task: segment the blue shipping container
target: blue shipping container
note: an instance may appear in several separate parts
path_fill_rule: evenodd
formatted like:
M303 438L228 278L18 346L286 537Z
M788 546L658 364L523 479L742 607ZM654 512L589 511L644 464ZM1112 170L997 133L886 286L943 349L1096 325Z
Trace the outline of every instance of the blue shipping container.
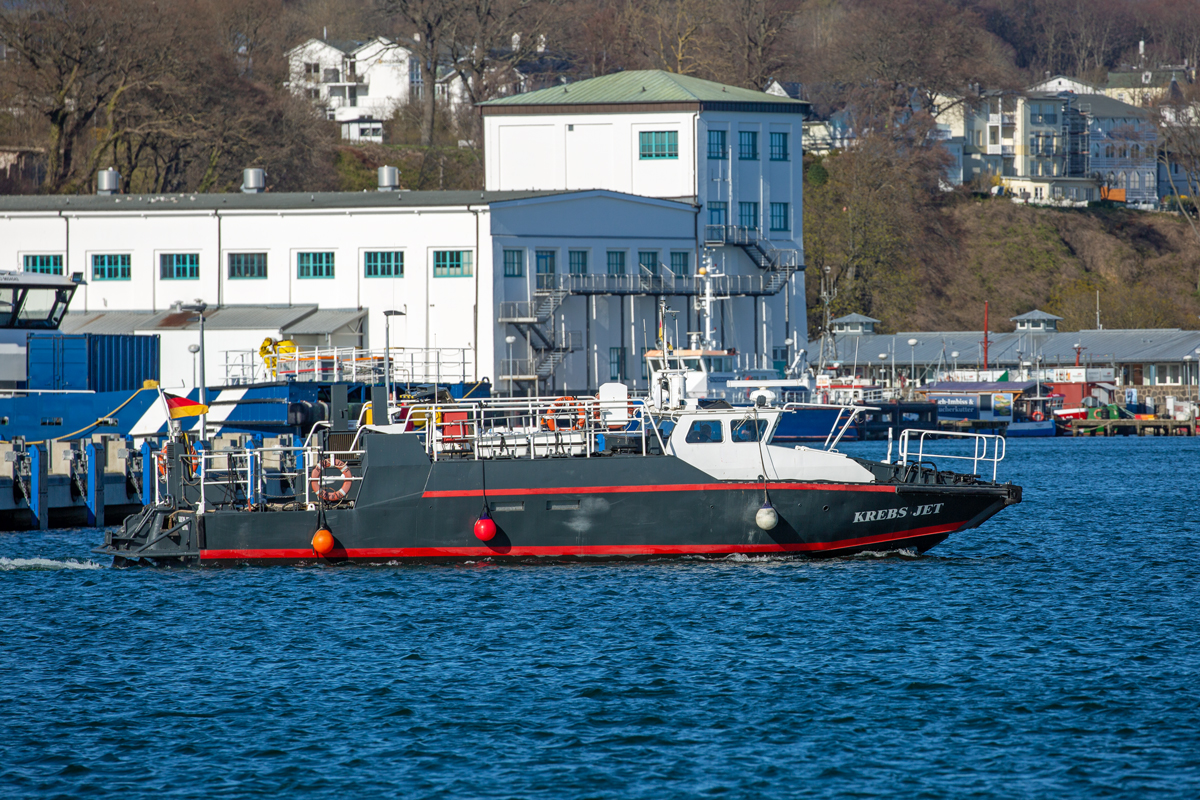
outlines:
M160 372L158 335L50 334L30 334L27 341L27 388L31 390L88 390L96 392L130 391L141 387L145 380L158 380Z

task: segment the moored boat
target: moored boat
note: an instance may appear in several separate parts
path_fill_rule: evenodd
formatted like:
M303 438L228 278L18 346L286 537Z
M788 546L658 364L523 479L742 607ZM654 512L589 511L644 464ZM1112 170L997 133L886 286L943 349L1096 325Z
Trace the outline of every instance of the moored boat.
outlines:
M852 457L836 450L850 422L830 433L826 448L788 447L769 443L784 411L764 404L746 408L654 407L615 395L616 387L596 398L548 398L417 405L389 415L386 423L337 432L322 422L301 447L256 449L252 446L212 453L176 442L164 451L156 502L109 534L97 552L112 556L115 563L196 564L507 560L582 560L734 555L845 555L867 550L927 550L953 533L978 526L1005 507L1021 501L1021 487L995 480L1004 447L1001 437L963 434L974 446L973 454L930 453L925 431L901 434L899 458L882 462ZM955 472L934 466L930 459L964 458L971 471ZM851 421L865 409L851 406L845 415Z

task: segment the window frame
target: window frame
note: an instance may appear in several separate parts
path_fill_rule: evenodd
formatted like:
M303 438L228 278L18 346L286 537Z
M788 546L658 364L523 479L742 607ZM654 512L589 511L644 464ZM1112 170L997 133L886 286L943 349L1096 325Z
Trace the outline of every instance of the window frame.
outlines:
M167 253L161 251L158 255L159 267L159 280L163 281L172 280L199 280L199 253L179 253L175 252Z
M678 277L690 277L690 261L691 251L670 251L670 270ZM677 264L677 261L683 261L682 265Z
M679 160L678 130L663 130L661 131L639 131L639 160ZM662 137L660 141L657 137Z
M661 262L661 251L657 250L644 250L638 249L638 261L639 267L645 267L650 271L651 275L659 276L659 266ZM647 257L653 257L653 264L647 263ZM640 268L638 274L641 275Z
M606 267L608 275L623 275L627 274L627 250L613 250L611 249L606 251ZM619 267L619 271L614 270L615 266ZM613 262L618 260L619 264Z
M707 205L709 214L708 221L708 225L728 225L729 215L728 201L710 201ZM714 214L719 212L720 216L720 221L714 221Z
M22 256L22 271L27 273L38 274L58 275L60 276L65 274L65 254L61 253L24 253ZM57 265L40 264L31 269L30 267L31 259L39 260L46 259L57 259Z
M724 442L724 421L720 418L715 418L711 419L701 419L692 421L685 436L685 444L718 444ZM704 426L709 429L710 434L712 425L716 425L716 438L709 438L703 441L699 437L699 430L700 426Z
M432 278L470 278L474 276L473 270L474 262L474 251L470 249L455 250L448 249L444 250L432 250L431 258ZM455 254L459 257L457 267L449 262L449 257ZM445 263L438 266L439 256L444 257Z
M127 281L132 280L131 269L132 254L128 252L118 253L94 253L90 254L93 281ZM123 259L124 263L106 264L102 267L106 270L118 270L122 273L114 276L106 274L102 276L97 273L97 259Z
M782 202L771 202L769 205L769 231L790 232L790 203Z
M268 276L269 254L264 251L239 251L239 252L226 252L226 271L228 280L265 280ZM234 275L234 268L233 259L249 256L262 256L262 275ZM240 268L244 271L245 267L243 264Z
M503 276L507 278L521 278L525 276L525 248L503 248L502 253ZM510 256L514 257L510 261Z
M738 220L739 227L750 228L761 228L761 209L758 201L739 201L738 206L739 215ZM746 221L750 216L746 211L752 206L754 223L748 225Z
M610 346L609 353L610 380L615 381L623 381L627 380L626 363L626 348L623 346L614 347Z
M709 129L707 133L707 156L708 160L729 161L728 137L728 131L723 129ZM714 142L714 134L718 141Z
M296 251L296 276L298 280L311 280L334 279L336 275L336 251ZM306 257L314 257L317 256L328 256L328 264L318 264L314 263L302 264L302 260ZM315 267L323 272L328 267L328 274L313 274ZM310 272L306 275L301 273L306 269Z
M589 251L585 249L568 249L568 274L573 275L584 275L588 274L589 259Z
M758 131L738 131L739 160L754 161L760 161L760 155L758 141Z
M786 132L774 132L769 132L769 160L775 162L790 162L790 157L789 134ZM779 144L777 149L777 140L778 138Z
M363 250L363 278L380 279L393 279L405 277L405 250ZM390 274L377 273L372 275L369 271L372 267L370 260L372 256L392 256L394 264L386 265L382 263L373 265L377 271L387 267L391 269Z

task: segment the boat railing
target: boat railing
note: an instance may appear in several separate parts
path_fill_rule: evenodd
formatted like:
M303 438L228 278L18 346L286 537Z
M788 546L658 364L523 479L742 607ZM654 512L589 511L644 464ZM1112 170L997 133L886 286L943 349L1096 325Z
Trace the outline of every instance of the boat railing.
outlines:
M326 450L310 443L299 447L257 447L249 446L217 451L198 450L184 459L192 467L199 490L199 510L211 507L253 509L268 503L281 501L302 503L305 508L314 508L321 493L340 494L336 499L326 501L334 504L349 495L351 486L362 481L362 475L354 472L351 467L361 463L365 452L358 450ZM275 495L270 493L271 480L291 483L294 489Z
M901 432L899 442L899 464L919 464L928 459L972 461L972 474L978 474L980 464L991 464L993 468L992 481L996 481L999 462L1003 460L1006 454L1006 439L1001 435L964 432L938 431L906 429ZM927 442L935 440L956 440L972 440L973 448L971 455L941 451L933 452L927 450Z
M393 384L460 382L474 380L474 360L471 348L420 348L396 347L371 349L352 347L289 346L264 355L254 350L229 350L224 353L224 385L239 385L267 381L383 383L390 366L390 377Z
M824 449L831 452L836 452L837 446L855 422L860 414L867 411L879 411L879 407L854 405L841 405L795 402L789 402L782 407L784 411L806 408L829 410L837 408L838 414L834 421L823 445Z

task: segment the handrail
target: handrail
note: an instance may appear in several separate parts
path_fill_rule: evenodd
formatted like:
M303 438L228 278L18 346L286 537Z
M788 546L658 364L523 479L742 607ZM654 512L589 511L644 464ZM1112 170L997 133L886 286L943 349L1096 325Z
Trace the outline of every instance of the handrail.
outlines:
M993 467L992 483L995 483L998 472L998 463L1004 459L1006 454L1006 439L1001 435L960 432L905 429L900 433L899 454L899 463L909 463L911 450L910 443L913 434L917 434L917 450L915 462L919 464L928 456L940 459L972 461L972 474L977 474L979 462L992 463ZM968 456L946 453L925 453L925 440L931 436L941 439L946 438L973 439L974 445L973 454ZM989 456L989 442L991 451Z
M879 407L870 406L823 404L799 402L788 402L781 408L785 412L798 408L813 408L829 410L835 408L839 409L838 415L835 419L834 423L822 446L830 452L836 452L836 448L860 413L867 411L880 411ZM844 423L841 422L842 415L849 411L849 415ZM837 427L841 423L840 431ZM834 431L838 431L835 438Z

